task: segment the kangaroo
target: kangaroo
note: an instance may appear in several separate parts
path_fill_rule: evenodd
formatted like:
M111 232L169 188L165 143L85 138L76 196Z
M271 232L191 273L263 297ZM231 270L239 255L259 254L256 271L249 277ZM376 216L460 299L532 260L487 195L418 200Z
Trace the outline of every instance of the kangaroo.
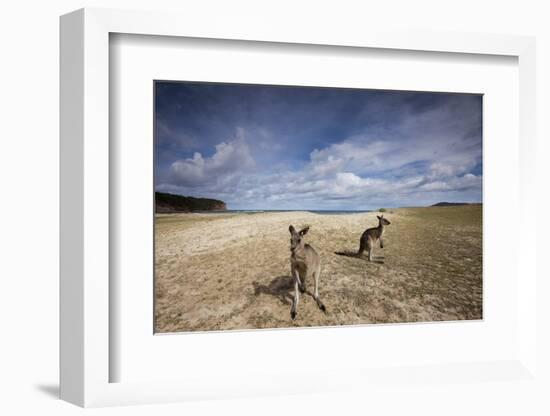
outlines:
M361 256L365 249L368 251L368 257L369 261L373 261L373 249L375 245L378 240L380 241L380 248L384 248L384 244L382 238L384 233L384 229L386 225L390 225L390 222L382 216L377 216L379 223L378 227L369 228L363 233L360 239L360 245L357 256Z
M309 231L309 225L297 232L291 224L288 229L291 235L290 244L290 248L291 254L290 258L291 268L291 273L294 278L295 288L294 298L292 303L290 315L292 320L296 319L300 293L306 292L306 281L312 276L314 276L314 292L313 296L319 308L326 313L326 308L319 298L318 287L321 268L319 255L309 244L305 244L303 237Z

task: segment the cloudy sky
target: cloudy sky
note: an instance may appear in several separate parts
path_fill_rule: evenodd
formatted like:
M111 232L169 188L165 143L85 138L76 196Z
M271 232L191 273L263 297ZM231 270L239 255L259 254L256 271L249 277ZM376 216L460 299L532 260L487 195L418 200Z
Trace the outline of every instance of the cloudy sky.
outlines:
M482 97L478 95L321 88L263 86L250 85L155 82L156 150L156 190L183 195L221 199L227 203L229 209L290 209L365 210L383 207L423 206L442 201L461 202L482 202Z

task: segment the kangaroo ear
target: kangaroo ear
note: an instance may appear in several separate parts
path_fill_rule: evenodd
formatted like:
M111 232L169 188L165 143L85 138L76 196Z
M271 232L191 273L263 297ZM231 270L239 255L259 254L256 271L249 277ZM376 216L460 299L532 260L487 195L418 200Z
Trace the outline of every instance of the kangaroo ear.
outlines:
M377 217L380 221L381 217L381 216L377 216Z
M305 227L298 233L302 236L306 234L307 234L307 231L308 233L310 227L308 226Z
M289 232L292 234L296 232L294 227L292 226L294 225L290 225L289 228Z

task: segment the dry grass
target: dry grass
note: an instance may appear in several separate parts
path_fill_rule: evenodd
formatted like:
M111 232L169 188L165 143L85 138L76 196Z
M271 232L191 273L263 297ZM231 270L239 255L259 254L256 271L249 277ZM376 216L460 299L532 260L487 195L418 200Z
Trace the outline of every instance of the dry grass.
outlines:
M336 255L335 252L355 252L363 229L377 225L376 213L341 215L322 215L305 212L240 214L175 214L158 216L156 220L156 281L155 323L157 332L262 328L478 319L482 319L482 206L457 206L453 207L403 208L384 214L392 223L386 230L385 248L374 250L375 262L368 262L365 258ZM296 321L290 320L290 308L293 292L289 261L289 225L312 225L306 239L320 253L322 265L320 295L327 308L327 314L320 312L311 296L302 295Z

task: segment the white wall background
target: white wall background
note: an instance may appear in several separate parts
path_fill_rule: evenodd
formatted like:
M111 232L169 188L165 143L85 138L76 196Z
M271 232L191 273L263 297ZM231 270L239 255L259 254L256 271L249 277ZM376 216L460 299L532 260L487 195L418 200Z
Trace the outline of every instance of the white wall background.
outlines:
M283 25L325 25L332 30L349 25L367 26L369 22L386 20L393 25L451 30L536 35L538 39L538 142L540 199L532 212L538 212L538 226L549 232L547 215L550 163L548 118L550 114L550 12L545 1L462 0L458 1L425 0L361 1L249 1L89 0L85 2L64 0L13 0L3 2L0 11L1 50L0 81L0 172L2 195L0 207L0 314L2 327L0 347L0 413L8 415L41 413L66 415L80 413L81 409L57 400L58 368L58 63L58 16L81 7L104 7L173 10L196 14L198 19L208 19L213 13L226 16L238 25L240 19L266 19L278 21ZM366 392L360 397L342 393L320 396L284 397L91 410L100 415L147 414L287 414L402 414L403 405L412 414L549 414L550 406L546 399L550 384L536 389L529 382L519 386L505 383L475 385L461 384L413 388L397 396L388 388L387 394L374 397ZM539 324L540 346L539 363L548 384L550 343L549 328L550 307L544 301L550 285L543 280L538 288L541 317ZM544 259L549 245L541 229L539 236L539 275L550 276L550 270Z

